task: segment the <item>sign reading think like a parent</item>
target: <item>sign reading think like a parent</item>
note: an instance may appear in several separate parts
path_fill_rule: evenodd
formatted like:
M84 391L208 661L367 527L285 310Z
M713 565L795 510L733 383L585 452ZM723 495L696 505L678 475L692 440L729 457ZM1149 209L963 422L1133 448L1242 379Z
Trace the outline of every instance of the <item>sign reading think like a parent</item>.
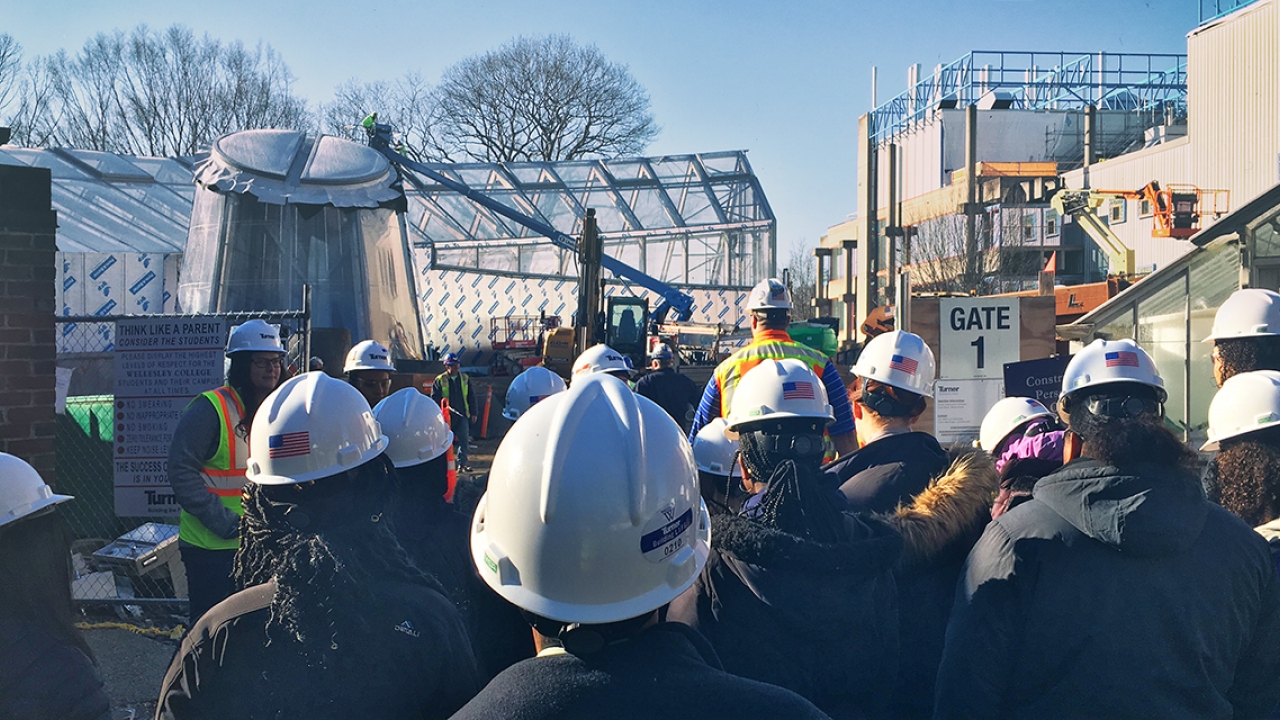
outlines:
M196 318L142 318L117 320L115 339L115 398L113 414L115 424L114 473L115 512L120 517L155 517L177 515L178 505L168 482L167 459L172 434L185 407L199 393L223 385L226 322L217 316Z
M1002 378L1004 365L1021 360L1021 338L1019 297L1004 298L942 298L940 304L939 377L951 379Z

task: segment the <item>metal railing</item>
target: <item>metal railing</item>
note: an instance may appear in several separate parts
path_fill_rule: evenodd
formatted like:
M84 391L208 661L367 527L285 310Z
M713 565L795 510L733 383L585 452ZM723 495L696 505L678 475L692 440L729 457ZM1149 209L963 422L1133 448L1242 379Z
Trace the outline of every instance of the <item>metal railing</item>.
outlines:
M172 517L123 517L117 515L113 456L115 435L114 378L116 321L144 318L192 318L209 316L183 315L132 315L124 316L62 316L55 319L59 382L65 387L65 402L56 418L56 491L75 496L75 500L59 507L71 531L74 568L73 598L82 603L129 605L173 604L185 597L185 574L177 554L176 507ZM286 349L286 368L305 373L310 350L310 314L305 311L218 313L229 328L251 319L262 319L280 326Z

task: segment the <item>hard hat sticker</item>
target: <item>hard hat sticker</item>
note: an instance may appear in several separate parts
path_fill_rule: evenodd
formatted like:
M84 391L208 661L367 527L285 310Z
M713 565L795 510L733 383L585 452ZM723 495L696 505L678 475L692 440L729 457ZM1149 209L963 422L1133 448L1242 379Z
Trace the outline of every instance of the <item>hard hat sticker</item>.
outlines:
M690 507L677 517L674 505L669 505L651 519L647 524L640 540L641 550L646 559L655 563L660 563L672 556L686 544L685 533L693 524L693 509Z

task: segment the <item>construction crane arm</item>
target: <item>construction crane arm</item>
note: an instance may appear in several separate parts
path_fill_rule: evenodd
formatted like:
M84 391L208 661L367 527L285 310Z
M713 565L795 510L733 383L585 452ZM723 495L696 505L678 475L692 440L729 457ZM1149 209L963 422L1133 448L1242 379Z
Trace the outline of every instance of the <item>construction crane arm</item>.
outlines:
M1107 195L1087 190L1060 190L1050 200L1051 207L1063 216L1070 216L1100 245L1108 257L1111 273L1135 274L1135 252L1125 244L1096 213L1096 209Z
M403 174L418 191L426 192L425 184L412 173L418 173L466 197L474 202L535 232L546 237L559 247L578 253L578 244L574 238L539 220L495 200L463 183L454 180L398 152L391 143L391 126L366 120L364 126L368 134L370 147L379 152L393 164L414 171ZM678 320L684 322L692 317L695 302L691 296L663 282L608 255L602 255L600 265L619 278L649 290L660 296L662 300L653 312L654 322L664 323L669 310L675 310Z

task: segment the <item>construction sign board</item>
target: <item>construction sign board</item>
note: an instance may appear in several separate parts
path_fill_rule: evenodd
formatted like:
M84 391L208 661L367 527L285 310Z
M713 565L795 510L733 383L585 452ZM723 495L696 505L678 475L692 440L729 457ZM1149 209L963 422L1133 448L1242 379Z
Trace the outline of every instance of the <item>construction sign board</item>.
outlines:
M991 378L1003 379L1003 365L1021 360L1021 326L1020 303L1017 297L975 298L944 298L940 299L939 377L950 379Z
M117 320L114 345L115 395L113 408L114 434L114 494L117 517L176 517L179 508L168 481L167 460L171 438L182 412L195 396L223 384L227 328L223 317L142 318Z

